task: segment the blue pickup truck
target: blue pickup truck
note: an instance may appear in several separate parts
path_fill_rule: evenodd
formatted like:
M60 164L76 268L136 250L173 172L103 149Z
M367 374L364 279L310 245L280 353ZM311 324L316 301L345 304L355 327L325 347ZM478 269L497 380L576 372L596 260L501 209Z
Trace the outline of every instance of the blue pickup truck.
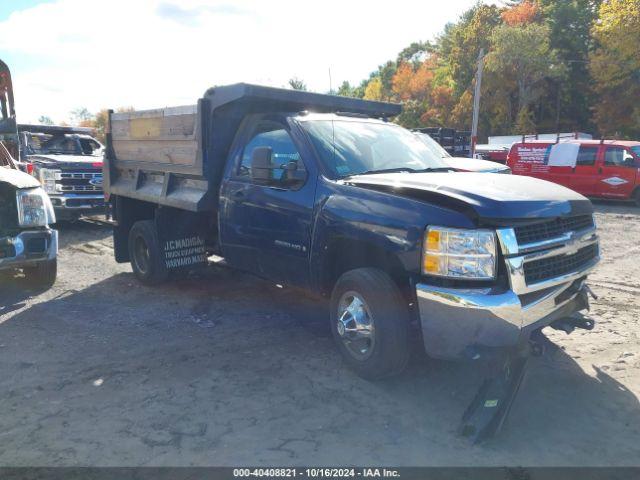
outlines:
M115 211L114 248L117 262L130 262L134 273L143 284L159 284L177 271L205 264L212 253L223 257L229 265L277 282L311 291L330 300L330 327L347 364L363 377L372 379L397 374L408 364L410 332L419 330L428 355L448 359L477 359L497 351L525 348L542 328L550 325L569 332L575 328L593 328L593 322L575 313L588 308L587 275L599 261L599 249L591 202L561 186L527 177L454 172L411 132L389 121L400 112L400 105L244 84L210 88L195 106L110 114L104 170L104 189Z

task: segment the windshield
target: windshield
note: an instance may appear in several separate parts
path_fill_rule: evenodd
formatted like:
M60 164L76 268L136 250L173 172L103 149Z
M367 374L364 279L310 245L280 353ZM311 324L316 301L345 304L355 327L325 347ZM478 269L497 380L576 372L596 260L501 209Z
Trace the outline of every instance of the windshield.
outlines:
M415 133L420 139L434 155L438 156L441 158L448 158L452 156L437 142L429 135L424 133Z
M92 138L73 135L59 134L54 135L46 134L32 134L29 135L28 144L28 154L50 154L79 155L100 156L102 153L102 148L100 144Z
M635 146L631 147L631 149L636 156L640 158L640 144L639 146Z
M394 124L340 120L312 120L303 122L322 161L334 176L338 178L361 174L392 170L403 171L448 170L447 165L412 133Z

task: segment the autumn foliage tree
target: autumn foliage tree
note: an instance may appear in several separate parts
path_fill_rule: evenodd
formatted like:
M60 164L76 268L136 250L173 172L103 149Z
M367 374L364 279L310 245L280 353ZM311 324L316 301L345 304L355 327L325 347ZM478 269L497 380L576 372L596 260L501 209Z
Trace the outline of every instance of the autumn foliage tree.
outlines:
M578 131L593 132L594 127L592 107L599 101L592 88L592 80L589 70L589 52L593 49L594 45L591 29L598 17L598 7L602 0L570 0L566 1L548 0L538 0L541 19L540 22L550 28L549 40L559 59L566 68L566 76L562 82L550 85L546 93L539 101L537 123L539 131Z
M418 101L425 101L431 92L434 75L434 69L436 65L436 57L431 57L415 67L407 63L403 63L399 66L397 71L392 80L392 88L394 93L402 100L414 99Z
M458 21L447 25L435 42L414 42L402 50L395 59L382 64L356 88L344 83L337 93L375 100L402 102L404 112L395 120L408 127L429 126L447 126L469 130L471 122L475 73L480 50L485 53L479 130L482 136L503 134L566 131L594 132L596 125L602 133L632 137L640 137L640 102L629 100L640 98L640 0L507 0L500 6L478 3L462 14Z
M439 83L436 73L439 68L439 57L435 54L430 54L422 61L410 63L406 61L401 62L392 80L392 91L396 98L404 102L405 110L399 120L411 128L427 124L439 125L445 123L449 118L443 118L442 113L447 105L450 111L453 90L450 86Z
M384 100L382 88L382 82L379 77L375 77L369 81L365 89L364 94L364 99L378 101Z
M512 110L514 115L510 118L517 133L527 134L535 131L535 121L531 107L544 94L547 80L560 80L564 74L564 70L550 44L548 27L534 23L530 23L526 25L513 25L505 24L495 29L492 36L493 48L486 58L487 71L493 74L500 82L500 88L504 89L510 98L514 99Z
M539 17L539 8L537 3L529 0L525 0L519 4L515 5L511 8L506 9L502 12L501 17L504 23L509 26L513 27L525 25L532 23Z
M441 58L441 70L438 74L445 76L449 85L453 88L454 105L451 113L450 126L462 129L469 129L471 124L474 81L478 55L481 49L486 53L491 49L491 35L493 31L501 22L500 14L501 10L494 5L477 4L462 15L457 23L446 26L444 33L438 38L438 53ZM480 119L481 131L490 131L492 115L487 108L482 108ZM483 102L484 107L488 106L487 102Z
M640 134L640 71L640 0L609 0L602 3L599 10L599 21L593 25L592 34L598 46L590 55L590 71L595 81L594 88L599 97L599 102L594 106L595 120L600 130L606 134L637 138Z

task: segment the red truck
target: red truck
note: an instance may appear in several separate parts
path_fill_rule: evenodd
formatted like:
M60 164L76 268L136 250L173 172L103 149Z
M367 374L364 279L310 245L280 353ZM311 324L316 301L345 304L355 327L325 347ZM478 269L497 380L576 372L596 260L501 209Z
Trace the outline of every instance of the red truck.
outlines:
M640 207L640 142L611 140L588 140L580 139L555 142L537 140L517 142L512 145L507 158L507 164L512 170L513 174L531 176L563 185L589 197L594 197L634 201Z

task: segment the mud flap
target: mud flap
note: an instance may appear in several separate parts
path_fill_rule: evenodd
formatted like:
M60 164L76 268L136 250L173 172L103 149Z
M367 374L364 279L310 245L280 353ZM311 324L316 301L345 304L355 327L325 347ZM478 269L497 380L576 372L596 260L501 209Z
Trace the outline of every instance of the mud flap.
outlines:
M496 434L502 426L509 412L524 377L530 354L516 351L505 354L502 362L498 362L490 369L494 372L483 383L463 415L461 423L458 429L458 433L467 438L474 444L480 443Z
M163 256L162 260L168 270L173 271L186 271L207 264L206 243L206 225L203 216L195 213L166 208L158 210L155 220L160 244Z

